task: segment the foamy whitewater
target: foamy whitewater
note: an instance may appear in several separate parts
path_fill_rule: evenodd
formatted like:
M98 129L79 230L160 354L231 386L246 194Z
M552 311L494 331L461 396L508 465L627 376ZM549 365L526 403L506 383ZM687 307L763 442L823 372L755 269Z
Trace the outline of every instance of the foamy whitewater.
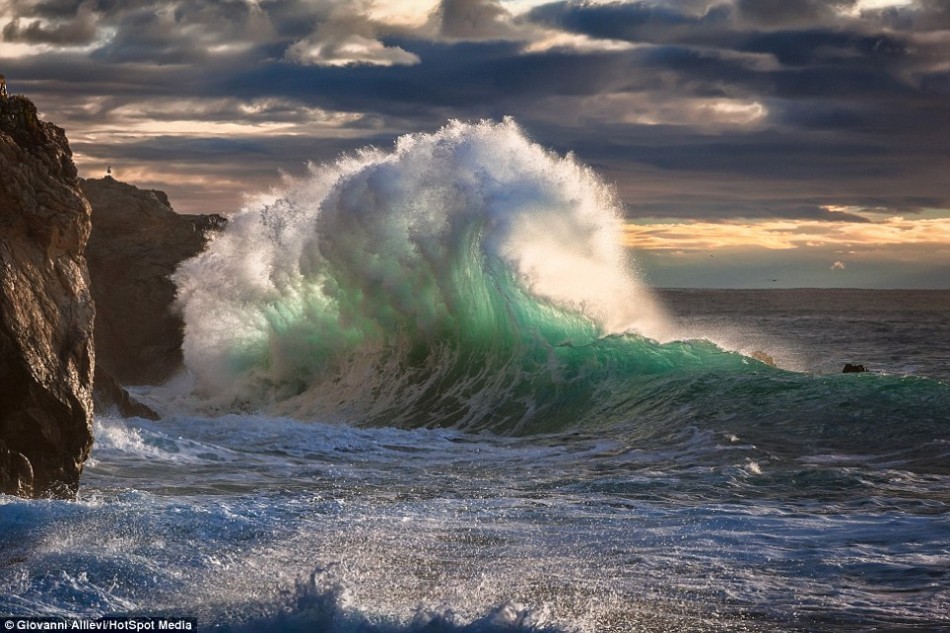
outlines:
M428 632L781 631L950 630L950 370L950 292L654 292L644 285L622 243L621 205L605 182L571 157L558 156L531 142L512 120L499 123L451 123L436 133L405 136L390 151L366 150L324 166L239 210L204 254L182 265L175 277L185 321L186 373L168 385L139 392L165 418L156 422L98 414L95 447L77 503L0 498L0 616L194 615L204 631ZM873 373L838 375L843 362L867 362Z

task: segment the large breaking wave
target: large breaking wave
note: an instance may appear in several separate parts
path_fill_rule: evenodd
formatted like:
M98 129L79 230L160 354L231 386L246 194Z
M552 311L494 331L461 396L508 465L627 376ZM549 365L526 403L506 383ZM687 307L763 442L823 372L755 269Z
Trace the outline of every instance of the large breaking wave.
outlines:
M436 133L402 136L391 153L370 149L313 170L308 178L290 183L285 191L244 207L206 253L183 265L176 278L186 322L184 357L204 393L223 405L272 406L284 413L474 427L490 424L520 425L561 392L573 396L579 380L588 381L590 354L571 351L594 344L609 332L661 336L666 321L648 289L632 273L622 245L619 206L610 188L573 158L556 156L528 140L512 120L471 124L453 122Z

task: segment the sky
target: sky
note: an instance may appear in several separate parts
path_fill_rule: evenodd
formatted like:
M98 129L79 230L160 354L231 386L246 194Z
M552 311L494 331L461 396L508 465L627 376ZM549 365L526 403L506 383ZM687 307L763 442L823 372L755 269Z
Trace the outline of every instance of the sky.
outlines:
M282 174L304 174L308 162L324 162L367 145L388 148L401 133L437 130L449 120L513 117L531 139L562 154L572 152L617 189L627 219L622 237L649 284L670 287L807 287L950 288L950 2L943 0L644 0L632 1L440 0L0 0L0 74L5 74L10 92L29 95L44 117L66 129L82 177L100 177L110 165L117 178L144 188L163 189L178 212L232 212L246 196L278 185Z

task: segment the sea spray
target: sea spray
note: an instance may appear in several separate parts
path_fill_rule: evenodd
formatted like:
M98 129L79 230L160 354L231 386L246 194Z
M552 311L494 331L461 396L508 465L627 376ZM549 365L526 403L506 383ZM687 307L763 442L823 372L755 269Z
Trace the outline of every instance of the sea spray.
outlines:
M621 214L612 189L571 156L560 157L531 142L510 118L502 122L450 123L434 134L404 135L390 152L367 149L328 165L313 167L307 178L289 182L284 191L243 208L207 252L184 264L175 277L185 321L185 360L207 402L223 406L268 407L282 413L391 423L481 426L487 414L516 426L535 414L542 396L574 395L587 360L564 364L570 348L586 346L611 333L631 332L662 337L667 321L647 288L629 270L629 255L620 244Z

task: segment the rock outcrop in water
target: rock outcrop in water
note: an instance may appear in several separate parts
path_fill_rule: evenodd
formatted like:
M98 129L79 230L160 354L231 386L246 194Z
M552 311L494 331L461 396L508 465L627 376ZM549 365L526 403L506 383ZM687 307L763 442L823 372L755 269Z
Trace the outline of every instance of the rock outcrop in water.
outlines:
M79 181L64 130L39 119L34 104L23 96L0 96L0 492L35 497L74 497L83 465L92 444L92 389L94 365L93 336L94 311L83 253L90 231L90 208L79 187Z
M108 177L82 180L81 186L93 209L92 232L86 253L97 311L95 324L97 359L103 374L122 384L157 384L171 377L182 365L183 320L173 308L176 289L170 277L180 263L202 251L213 232L224 225L225 219L217 215L186 215L175 213L164 192L141 189Z
M138 401L125 389L121 386L109 372L105 370L97 362L94 378L94 401L96 413L113 413L123 417L136 417L154 420L160 419L160 415L146 405Z

